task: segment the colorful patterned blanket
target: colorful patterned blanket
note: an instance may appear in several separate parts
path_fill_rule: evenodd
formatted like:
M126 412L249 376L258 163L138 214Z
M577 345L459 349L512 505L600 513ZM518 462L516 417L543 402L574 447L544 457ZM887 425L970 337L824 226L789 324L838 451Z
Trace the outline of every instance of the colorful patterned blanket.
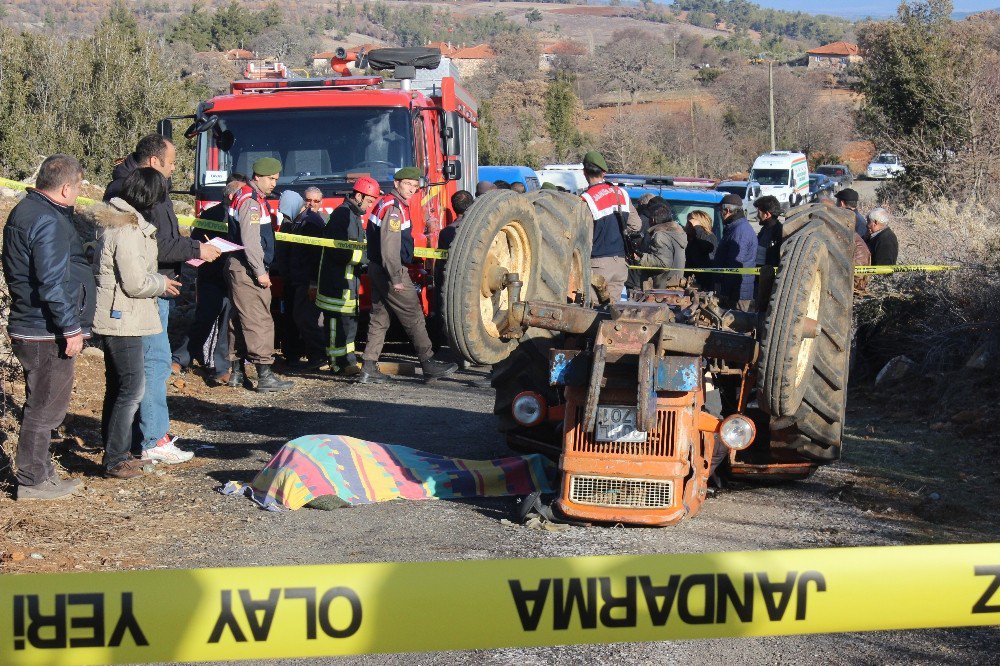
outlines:
M418 500L526 495L535 491L553 492L557 471L555 465L544 456L534 454L490 460L469 460L438 455L403 446L374 443L347 436L309 435L287 442L249 485L230 481L221 491L226 494L247 494L263 507L271 510L298 509L320 498L336 497L340 506L366 504L395 499Z

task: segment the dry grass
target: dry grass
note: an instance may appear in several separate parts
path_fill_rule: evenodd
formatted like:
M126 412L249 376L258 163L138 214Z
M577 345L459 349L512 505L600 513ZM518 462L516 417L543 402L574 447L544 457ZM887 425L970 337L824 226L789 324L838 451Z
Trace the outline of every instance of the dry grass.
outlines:
M905 273L870 281L870 295L858 305L859 324L876 327L878 332L872 342L874 348L883 358L903 353L919 363L924 371L948 371L963 367L973 352L987 344L1000 349L1000 216L997 211L975 203L940 200L916 206L897 215L893 228L900 243L899 264L948 264L961 266L960 270L943 273Z

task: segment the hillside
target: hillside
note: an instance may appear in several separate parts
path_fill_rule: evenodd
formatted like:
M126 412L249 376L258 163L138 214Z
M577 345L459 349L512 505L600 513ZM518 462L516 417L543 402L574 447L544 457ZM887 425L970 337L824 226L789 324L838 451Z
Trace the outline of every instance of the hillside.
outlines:
M527 13L537 11L541 18L529 24L548 40L571 39L591 46L600 44L615 31L631 28L640 28L666 39L692 35L705 39L728 36L731 31L696 26L686 22L687 12L670 13L670 9L656 7L658 21L635 18L643 13L638 6L622 7L575 5L540 2L481 2L465 0L450 2L424 2L420 0L381 0L381 4L391 11L407 8L429 7L439 11L450 10L455 19L486 18L500 15L513 24L528 26ZM6 0L0 11L0 22L16 29L54 31L77 35L90 31L115 0ZM287 0L277 3L260 0L242 0L238 5L247 11L256 11L276 5L285 17L309 25L312 18L317 31L315 48L322 49L337 45L337 15L352 3L348 0L339 0L333 3L323 0ZM140 21L163 29L191 10L192 0L138 0L128 4ZM206 11L227 6L233 0L203 0L196 4ZM441 24L441 38L446 39L451 27ZM385 34L362 35L374 39L385 39ZM751 38L758 38L759 34L749 31ZM361 8L362 2L353 5Z

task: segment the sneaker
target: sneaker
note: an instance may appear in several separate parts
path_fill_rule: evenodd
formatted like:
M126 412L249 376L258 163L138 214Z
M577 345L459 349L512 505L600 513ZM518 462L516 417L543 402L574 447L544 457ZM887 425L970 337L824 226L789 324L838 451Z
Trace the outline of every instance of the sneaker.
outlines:
M55 475L40 483L32 486L19 485L17 491L17 501L32 500L52 500L65 498L73 494L80 485L80 480L68 478L63 479Z
M143 475L143 460L135 458L129 458L122 461L113 467L105 471L105 478L128 479L136 478Z
M156 446L143 450L141 458L144 461L161 462L167 464L176 464L186 462L190 460L194 457L194 453L182 450L176 447L175 443L180 438L167 434L157 442Z

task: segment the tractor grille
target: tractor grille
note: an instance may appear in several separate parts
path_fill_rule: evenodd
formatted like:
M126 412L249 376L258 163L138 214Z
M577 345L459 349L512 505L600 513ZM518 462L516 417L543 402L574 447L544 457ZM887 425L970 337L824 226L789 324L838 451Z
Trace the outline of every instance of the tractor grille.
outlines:
M672 506L674 481L649 480L612 477L584 476L571 475L570 480L570 500L576 504L611 507L654 508L667 508Z
M576 427L570 432L570 450L575 452L605 455L668 458L675 456L674 442L677 414L676 410L658 410L656 417L656 429L649 433L645 442L596 442L592 432L584 432L583 428L579 427L583 420L583 407L578 407L576 413Z

